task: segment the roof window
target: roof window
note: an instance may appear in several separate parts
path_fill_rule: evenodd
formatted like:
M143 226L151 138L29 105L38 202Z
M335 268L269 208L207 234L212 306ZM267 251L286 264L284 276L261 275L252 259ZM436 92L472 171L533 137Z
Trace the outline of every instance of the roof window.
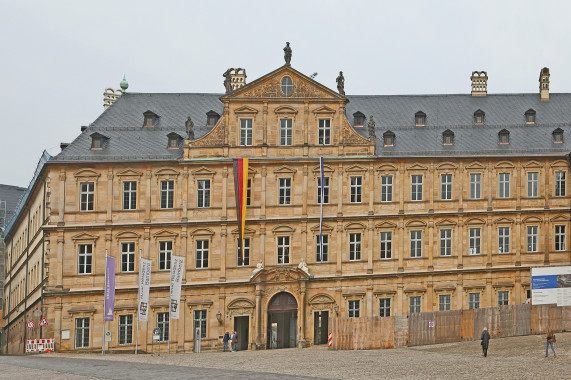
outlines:
M211 127L216 125L216 124L221 116L216 112L212 110L210 110L210 111L206 113L207 117L207 126Z
M159 116L153 112L149 110L143 113L144 117L144 122L143 126L146 127L154 127L156 124L158 120Z
M474 112L474 125L483 125L485 120L485 112L480 109L478 109L478 110Z
M90 136L92 140L91 143L91 150L102 150L103 148L104 140L108 138L107 137L97 132L94 133L90 135Z
M182 138L179 134L172 132L167 135L168 139L168 149L178 149L179 147L180 142Z
M447 129L447 130L443 132L443 145L453 145L454 133L454 132L449 129Z
M387 147L394 146L395 142L395 132L394 134L391 130L387 131L383 134L383 138L384 146Z
M553 142L556 143L563 143L563 135L564 131L561 128L557 128L552 132L553 136Z
M425 126L426 120L426 115L424 112L420 111L419 111L415 113L415 126Z
M525 116L526 124L535 124L536 115L536 111L532 109L529 109L529 110L525 112Z
M499 139L499 144L508 144L510 143L509 139L509 135L510 135L509 131L505 129L503 129L498 133Z
M365 115L362 112L358 111L353 114L354 120L354 124L352 124L356 127L362 127L364 124L365 119Z

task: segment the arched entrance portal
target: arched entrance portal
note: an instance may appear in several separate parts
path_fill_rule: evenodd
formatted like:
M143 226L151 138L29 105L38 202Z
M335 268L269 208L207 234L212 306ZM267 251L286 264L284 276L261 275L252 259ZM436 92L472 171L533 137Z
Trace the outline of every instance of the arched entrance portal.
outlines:
M282 292L275 295L270 301L268 307L268 318L267 347L272 348L294 348L296 345L297 323L297 301L290 293Z

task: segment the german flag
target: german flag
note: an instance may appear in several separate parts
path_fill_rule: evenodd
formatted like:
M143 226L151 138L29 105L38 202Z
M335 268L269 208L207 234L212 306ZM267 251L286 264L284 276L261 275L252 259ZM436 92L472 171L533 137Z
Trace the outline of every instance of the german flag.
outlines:
M233 159L233 166L234 182L237 216L239 235L240 254L242 258L242 262L244 262L244 253L243 244L247 202L248 171L248 159Z

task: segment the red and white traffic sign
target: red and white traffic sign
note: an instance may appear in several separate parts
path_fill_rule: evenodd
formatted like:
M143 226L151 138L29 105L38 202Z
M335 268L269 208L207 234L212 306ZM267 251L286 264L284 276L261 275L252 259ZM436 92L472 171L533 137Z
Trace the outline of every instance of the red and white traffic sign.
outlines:
M28 323L27 321L27 326L30 330L31 329L35 327L35 325L33 321L29 321Z
M40 322L39 321L39 326L47 326L48 324L47 319L44 317L43 316Z

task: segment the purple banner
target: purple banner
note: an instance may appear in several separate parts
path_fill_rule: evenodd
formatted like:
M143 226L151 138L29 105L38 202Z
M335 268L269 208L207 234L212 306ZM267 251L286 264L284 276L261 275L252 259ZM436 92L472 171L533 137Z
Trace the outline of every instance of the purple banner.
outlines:
M115 292L115 257L106 256L106 267L104 303L104 321L113 321L114 310Z

